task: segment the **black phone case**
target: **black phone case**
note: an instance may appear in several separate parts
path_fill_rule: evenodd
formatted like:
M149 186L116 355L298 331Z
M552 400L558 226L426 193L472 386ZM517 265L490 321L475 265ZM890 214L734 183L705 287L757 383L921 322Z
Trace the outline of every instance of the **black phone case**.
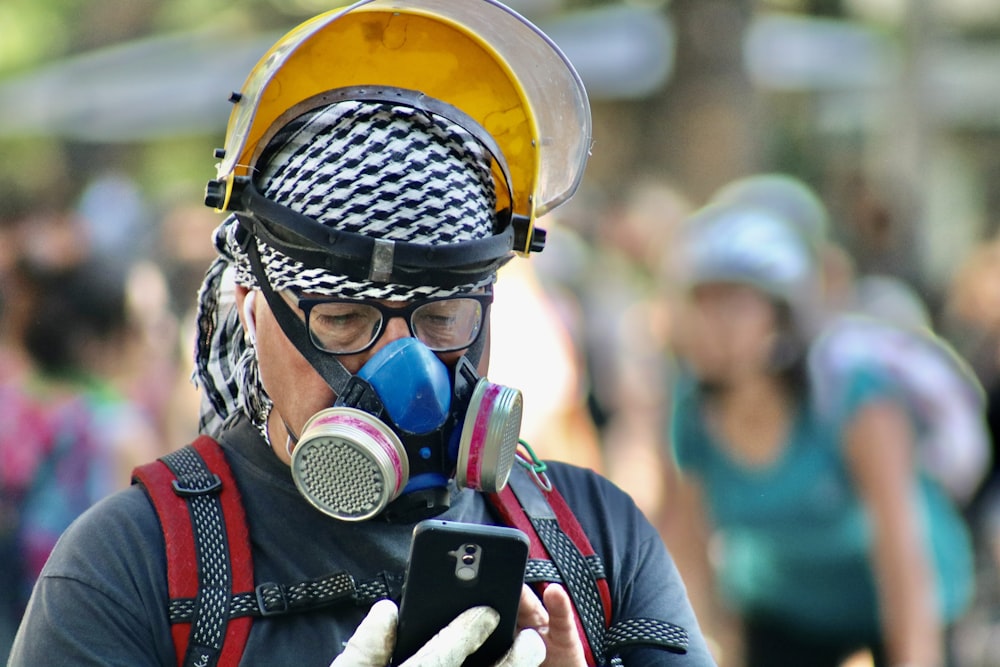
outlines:
M483 645L463 663L465 667L486 667L493 664L510 648L515 635L517 612L529 547L529 540L522 531L512 528L433 520L418 523L414 530L402 595L393 664L398 665L407 659L463 611L475 606L488 605L500 612L500 624ZM476 559L474 573L467 574L471 565L463 561L464 556ZM463 580L463 576L475 576L469 580Z

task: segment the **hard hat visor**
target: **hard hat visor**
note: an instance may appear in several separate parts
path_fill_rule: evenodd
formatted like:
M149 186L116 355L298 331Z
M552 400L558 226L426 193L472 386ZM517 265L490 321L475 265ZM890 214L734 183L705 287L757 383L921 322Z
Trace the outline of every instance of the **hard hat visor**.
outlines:
M327 91L350 87L379 86L416 91L456 107L484 127L495 140L509 169L511 182L498 189L498 208L511 208L515 214L531 219L552 209L571 196L579 184L589 152L591 133L589 102L579 76L560 50L530 22L494 0L475 2L448 2L444 0L366 0L320 15L289 32L259 61L244 85L229 122L224 157L218 168L219 179L251 174L256 158L287 113ZM505 202L501 191L509 187L512 192ZM497 166L496 179L502 183L502 170Z

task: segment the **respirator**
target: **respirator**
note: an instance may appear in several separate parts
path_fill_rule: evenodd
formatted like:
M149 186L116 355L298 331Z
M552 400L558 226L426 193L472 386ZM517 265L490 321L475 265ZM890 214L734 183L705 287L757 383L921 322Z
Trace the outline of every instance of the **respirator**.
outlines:
M450 505L448 482L453 475L458 486L492 494L505 486L518 450L523 398L518 390L489 382L480 376L466 356L460 358L453 372L417 338L402 338L391 342L373 356L351 379L333 407L322 410L306 421L291 458L291 473L298 490L317 509L339 520L362 521L380 515L391 521L415 521L439 514Z

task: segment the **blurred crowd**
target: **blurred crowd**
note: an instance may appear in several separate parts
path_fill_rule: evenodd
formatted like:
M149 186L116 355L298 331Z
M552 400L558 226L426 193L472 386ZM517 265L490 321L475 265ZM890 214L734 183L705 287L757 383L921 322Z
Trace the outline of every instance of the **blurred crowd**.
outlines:
M549 222L547 251L529 261L516 260L499 273L493 324L504 331L492 353L491 380L521 388L526 399L522 435L540 456L599 469L628 491L663 534L691 589L692 601L723 665L739 665L797 637L832 638L831 661L875 660L910 641L912 627L929 627L947 637L951 653L934 663L971 667L1000 664L1000 239L986 239L971 251L935 306L897 276L860 274L820 196L800 180L771 173L733 183L705 202L694 202L662 179L645 179L611 202L586 188ZM0 660L4 657L33 579L68 522L109 493L129 484L131 467L184 445L196 435L199 394L190 381L195 291L214 253L211 236L219 215L190 201L155 214L136 184L122 174L99 175L74 193L42 200L7 192L0 203ZM861 619L928 594L937 601L924 620L860 627ZM858 567L871 572L874 590L846 591L838 577ZM924 555L899 563L898 545L913 537ZM858 553L877 554L863 563L838 561L829 555L839 550L855 560ZM823 590L800 590L802 582L827 574ZM766 581L776 563L791 577L769 586ZM884 537L885 526L912 526L914 534ZM788 627L788 616L815 619L805 627ZM794 561L793 551L813 560L811 570ZM857 523L858 512L873 517L867 531ZM775 555L770 540L785 544L786 553ZM962 551L968 538L968 582ZM858 600L878 606L859 611Z

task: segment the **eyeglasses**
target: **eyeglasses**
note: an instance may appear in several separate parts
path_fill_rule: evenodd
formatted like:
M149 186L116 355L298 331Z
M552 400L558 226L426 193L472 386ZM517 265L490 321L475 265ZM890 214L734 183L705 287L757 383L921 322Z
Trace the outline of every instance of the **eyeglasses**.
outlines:
M407 321L410 333L434 352L450 352L470 347L479 336L483 327L486 309L493 300L492 294L466 295L418 300L399 307L387 306L375 301L329 298L315 298L299 297L286 289L291 300L303 313L312 344L322 351L337 355L345 355L363 352L375 344L383 334L388 320L400 316Z

